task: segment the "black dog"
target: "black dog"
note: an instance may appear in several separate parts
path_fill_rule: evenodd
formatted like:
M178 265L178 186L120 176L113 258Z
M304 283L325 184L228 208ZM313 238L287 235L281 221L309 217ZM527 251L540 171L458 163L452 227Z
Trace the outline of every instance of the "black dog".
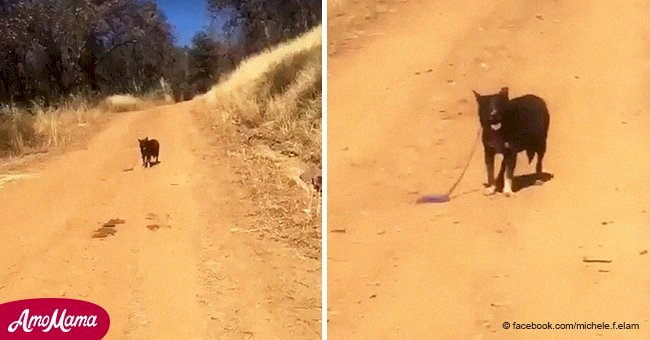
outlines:
M502 88L498 94L482 96L473 90L478 103L478 112L482 130L482 140L484 147L485 160L488 180L486 194L491 196L496 190L496 183L494 177L494 162L495 154L499 153L503 154L503 160L497 181L501 182L505 173L503 192L506 196L512 195L512 181L518 153L525 150L530 164L535 154L537 154L537 163L536 168L537 184L542 184L542 163L546 150L546 143L550 119L547 107L543 99L533 95L527 95L509 100L508 93L508 88Z
M160 146L158 141L154 139L150 139L149 140L147 136L144 140L138 139L139 144L143 163L144 168L149 167L159 163L158 156L159 158L159 150ZM151 161L155 156L155 163Z

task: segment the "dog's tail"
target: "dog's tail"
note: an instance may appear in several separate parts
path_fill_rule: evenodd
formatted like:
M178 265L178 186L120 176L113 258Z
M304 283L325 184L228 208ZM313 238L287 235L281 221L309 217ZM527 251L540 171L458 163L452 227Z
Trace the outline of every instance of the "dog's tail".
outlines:
M534 158L536 152L534 150L528 149L526 151L527 157L528 155L529 164L531 163L533 158Z

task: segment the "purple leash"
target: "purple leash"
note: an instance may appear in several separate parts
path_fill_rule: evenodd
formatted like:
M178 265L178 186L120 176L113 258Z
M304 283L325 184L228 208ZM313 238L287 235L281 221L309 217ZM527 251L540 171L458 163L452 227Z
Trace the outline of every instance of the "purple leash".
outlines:
M467 162L460 175L455 182L451 187L446 194L440 195L424 195L420 197L416 200L416 204L429 203L442 203L450 201L452 192L453 192L460 182L465 174L469 166L474 153L481 133L481 129L479 127L477 134L475 142Z

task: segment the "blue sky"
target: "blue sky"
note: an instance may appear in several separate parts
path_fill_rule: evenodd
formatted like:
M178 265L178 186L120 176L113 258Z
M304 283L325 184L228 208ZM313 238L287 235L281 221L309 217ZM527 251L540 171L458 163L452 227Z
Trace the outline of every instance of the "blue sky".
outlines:
M199 31L208 26L210 22L210 17L207 8L207 4L206 0L156 0L160 9L164 12L168 19L168 22L174 27L175 41L178 46L190 45L192 37Z

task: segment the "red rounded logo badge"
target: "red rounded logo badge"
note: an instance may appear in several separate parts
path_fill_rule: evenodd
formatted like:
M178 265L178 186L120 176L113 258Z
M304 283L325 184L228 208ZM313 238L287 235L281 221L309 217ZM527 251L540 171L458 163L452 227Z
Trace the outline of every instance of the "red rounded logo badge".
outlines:
M95 304L81 300L58 298L41 298L21 300L0 304L0 339L102 339L108 331L110 324L110 318L106 310Z

